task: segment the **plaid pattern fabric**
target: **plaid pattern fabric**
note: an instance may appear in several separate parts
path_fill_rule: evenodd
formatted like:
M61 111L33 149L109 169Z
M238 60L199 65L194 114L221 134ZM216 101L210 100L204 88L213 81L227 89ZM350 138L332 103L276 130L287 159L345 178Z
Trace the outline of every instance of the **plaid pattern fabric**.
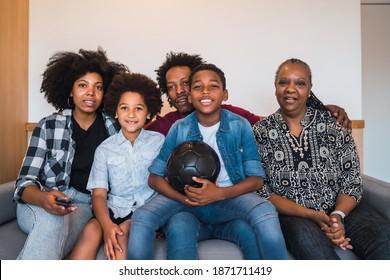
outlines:
M48 189L56 189L63 191L69 187L71 167L75 153L75 143L71 137L73 125L71 119L72 110L67 109L62 112L45 117L38 123L33 132L17 179L15 185L14 199L22 203L21 195L26 186L35 185L43 190ZM105 121L105 125L109 135L115 134L119 129L119 125L116 120L102 114Z

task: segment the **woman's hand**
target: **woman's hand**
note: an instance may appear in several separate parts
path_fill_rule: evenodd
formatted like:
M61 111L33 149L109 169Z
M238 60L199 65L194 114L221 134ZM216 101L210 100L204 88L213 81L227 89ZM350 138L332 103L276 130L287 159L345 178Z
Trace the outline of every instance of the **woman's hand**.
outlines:
M77 206L72 205L68 207L66 207L62 205L57 204L56 200L55 202L56 197L59 197L67 199L69 198L66 195L61 192L57 190L54 190L50 192L45 192L41 191L40 198L39 197L41 207L45 209L48 213L50 213L54 215L58 215L62 216L71 213L77 209Z
M333 217L330 217L331 222L331 226L326 226L322 227L322 229L327 237L332 241L332 243L341 248L342 250L353 249L352 245L350 243L350 238L348 238L347 239L345 230L344 225L341 220L341 219L335 217L335 216L331 216Z
M68 199L68 197L63 193L57 190L53 190L49 192L43 191L34 185L29 185L31 186L27 186L23 192L21 199L28 204L35 205L44 209L49 213L55 215L63 216L68 214L76 210L77 206L72 205L72 206L67 207L58 204L55 200L58 197Z
M330 219L329 216L322 212L311 209L306 208L307 212L308 212L307 217L313 221L317 224L318 224L320 228L331 226L332 224Z
M309 218L318 224L324 233L331 241L335 245L339 247L344 250L352 249L352 245L349 244L350 238L345 238L345 229L343 224L340 218L339 219L335 216L330 217L324 213L320 211L310 210Z

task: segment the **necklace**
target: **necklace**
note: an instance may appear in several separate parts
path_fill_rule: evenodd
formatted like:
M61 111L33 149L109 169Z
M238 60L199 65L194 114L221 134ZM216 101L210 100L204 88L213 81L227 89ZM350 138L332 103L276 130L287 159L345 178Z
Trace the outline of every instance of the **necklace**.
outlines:
M308 131L304 129L299 136L298 139L294 136L287 132L286 135L287 136L291 146L294 151L294 152L298 153L298 150L301 158L304 158L304 154L303 151L308 151L308 143L307 138L308 140L307 134L308 136ZM302 138L303 140L303 148L302 145Z

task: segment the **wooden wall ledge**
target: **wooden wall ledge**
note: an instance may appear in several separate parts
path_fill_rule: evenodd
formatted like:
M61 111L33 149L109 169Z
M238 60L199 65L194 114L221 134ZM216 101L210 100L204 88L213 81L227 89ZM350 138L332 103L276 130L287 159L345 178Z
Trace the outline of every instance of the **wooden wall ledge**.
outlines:
M352 128L355 129L361 129L365 128L365 121L363 120L352 120Z
M363 129L365 127L365 123L364 120L352 120L352 128L355 129ZM32 122L30 123L26 123L26 131L28 132L32 132L35 127L37 123L36 122Z
M35 122L31 123L26 123L26 131L28 132L32 132L34 129L37 123Z

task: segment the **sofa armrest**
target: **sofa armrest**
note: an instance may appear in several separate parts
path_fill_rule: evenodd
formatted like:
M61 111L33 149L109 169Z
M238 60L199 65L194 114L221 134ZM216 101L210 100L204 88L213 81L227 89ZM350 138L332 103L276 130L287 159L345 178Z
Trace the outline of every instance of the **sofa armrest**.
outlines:
M362 175L364 191L363 194L363 200L368 203L377 211L384 217L390 221L390 183L365 175Z
M0 225L16 218L16 205L13 201L14 185L15 181L10 181L12 182L8 182L1 184L0 185L0 203L1 207L0 216Z

